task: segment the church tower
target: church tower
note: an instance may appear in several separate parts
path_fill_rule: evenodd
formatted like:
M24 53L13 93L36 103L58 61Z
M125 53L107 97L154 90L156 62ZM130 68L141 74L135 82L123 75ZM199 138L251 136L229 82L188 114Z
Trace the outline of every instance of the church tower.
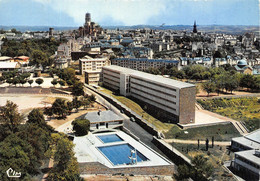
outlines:
M193 29L193 33L197 33L196 21L194 21Z

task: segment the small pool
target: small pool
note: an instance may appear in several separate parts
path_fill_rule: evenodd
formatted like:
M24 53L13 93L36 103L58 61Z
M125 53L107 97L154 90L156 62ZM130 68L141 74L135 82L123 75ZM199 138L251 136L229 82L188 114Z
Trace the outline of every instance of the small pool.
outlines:
M103 143L107 143L116 142L125 141L116 134L111 134L109 135L105 135L97 136Z
M131 159L129 158L131 155L131 150L135 150L133 149L135 148L128 144L122 144L118 145L114 145L110 146L98 147L98 148L107 158L108 159L113 163L113 165L131 164ZM136 151L137 162L147 161L149 159L147 158L137 150ZM135 158L135 154L133 154L134 156Z

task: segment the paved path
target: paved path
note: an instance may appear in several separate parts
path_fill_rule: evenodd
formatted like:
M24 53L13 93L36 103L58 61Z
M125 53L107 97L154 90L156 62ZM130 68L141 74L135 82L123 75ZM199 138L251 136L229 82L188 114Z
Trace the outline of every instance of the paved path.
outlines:
M214 99L229 98L233 98L248 97L260 97L260 93L251 93L249 94L234 95L223 95L219 96L205 97L196 97L196 99Z
M198 144L198 141L196 140L188 140L172 139L164 139L165 142L170 143L177 143L192 144ZM229 146L231 145L231 142L229 141L222 142L220 141L214 141L214 145ZM200 144L206 144L205 141L206 140L200 140Z

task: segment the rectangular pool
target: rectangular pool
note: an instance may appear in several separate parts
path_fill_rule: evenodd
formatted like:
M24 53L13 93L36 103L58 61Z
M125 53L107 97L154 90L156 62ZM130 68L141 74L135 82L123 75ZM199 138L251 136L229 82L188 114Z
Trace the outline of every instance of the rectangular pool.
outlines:
M121 139L117 134L113 134L109 135L106 135L96 136L104 143L118 142L123 141L122 137Z
M131 150L135 150L133 149L135 148L128 144L121 144L119 145L114 145L110 146L98 147L99 150L115 165L127 164L127 165L131 164L131 159L128 157L131 156ZM137 150L136 149L137 158L137 162L147 161L149 159L147 158Z

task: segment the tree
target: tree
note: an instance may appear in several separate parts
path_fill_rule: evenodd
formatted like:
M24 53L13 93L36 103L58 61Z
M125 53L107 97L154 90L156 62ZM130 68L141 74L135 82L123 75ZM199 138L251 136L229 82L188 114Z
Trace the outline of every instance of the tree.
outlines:
M12 102L8 100L5 106L1 107L0 110L0 121L3 125L8 127L10 131L14 133L15 132L18 130L18 125L23 121L23 117L18 111L18 106Z
M30 170L32 170L35 174L39 173L41 164L41 160L45 159L46 158L45 153L48 149L49 147L49 143L51 140L51 131L54 131L52 130L47 129L44 127L39 127L39 125L35 123L28 123L21 125L19 132L17 132L17 135L22 139L32 146L33 150L33 156L37 157L36 158L36 160L31 160Z
M71 112L73 109L74 108L73 103L72 101L68 101L67 104L67 108L70 115L71 113Z
M77 119L72 122L74 133L75 131L75 135L80 136L82 136L87 135L90 128L90 124L89 120L85 119Z
M60 80L57 82L61 85L59 86L64 86L65 84L66 83L62 80Z
M52 105L52 109L53 113L59 116L60 117L65 118L68 112L68 108L64 99L59 98L58 97Z
M34 81L40 86L44 81L43 79L39 78Z
M48 180L76 180L74 181L82 180L79 175L79 169L77 161L74 155L73 148L74 146L72 142L63 134L54 133L53 135L52 133L52 143L49 150L49 154L54 160L54 166L50 171L48 176Z
M28 82L30 85L30 87L33 82L32 78L31 80L28 80Z
M45 126L46 126L46 124L43 113L40 109L34 109L28 114L28 118L27 122L30 123L34 123L40 126L40 127Z
M194 180L205 180L204 177L205 176L206 178L211 177L209 176L213 173L213 169L212 165L210 165L207 161L209 160L202 155L199 155L195 156L192 160L192 164L194 164L194 169L195 167L194 173L194 177L193 175Z
M91 94L88 99L90 99L88 100L92 103L96 101L96 99L95 95Z
M82 82L76 81L73 85L72 90L72 94L75 96L79 96L84 95L84 91L83 88L84 84Z
M22 85L23 86L27 81L26 80L22 78L20 81L20 82Z
M48 107L44 108L44 114L50 117L49 118L50 120L52 115L53 117L53 112L52 108Z
M78 108L82 106L82 103L79 99L78 101L78 97L74 97L72 102L73 104L73 109L74 107L77 111L78 113Z
M177 181L178 180L185 180L190 178L191 176L191 169L185 164L183 165L179 165L177 169L178 175L174 175Z
M207 95L208 97L210 93L214 92L216 88L216 85L212 82L208 81L208 82L202 84L203 91L204 90L209 94Z
M90 105L90 101L85 97L82 97L82 101L81 99L82 104L84 107L85 110L87 106L88 107Z
M15 85L20 83L20 80L16 77L14 77L12 81L12 82L15 86L17 86Z
M44 51L38 50L34 50L32 53L31 58L33 62L33 64L36 64L38 66L42 64L46 64L48 62L48 58L46 54L47 53L42 52Z
M253 88L255 84L256 79L255 79L253 75L248 74L244 74L241 78L240 80L240 84L238 84L242 87L244 87L253 89Z
M11 83L12 85L13 80L10 78L9 77L6 81L9 85L9 87Z
M59 84L58 83L57 79L53 79L51 82L51 85L52 83L55 88L55 85Z
M11 179L7 177L6 170L10 168L14 169L17 172L21 172L22 174L20 179L25 179L26 177L29 181L30 175L30 174L34 174L34 170L31 170L32 166L34 166L35 161L37 161L36 156L34 156L34 150L30 144L26 141L25 140L20 138L16 135L12 134L8 136L0 143L0 163L1 167L0 172L0 179L3 180L7 180Z

